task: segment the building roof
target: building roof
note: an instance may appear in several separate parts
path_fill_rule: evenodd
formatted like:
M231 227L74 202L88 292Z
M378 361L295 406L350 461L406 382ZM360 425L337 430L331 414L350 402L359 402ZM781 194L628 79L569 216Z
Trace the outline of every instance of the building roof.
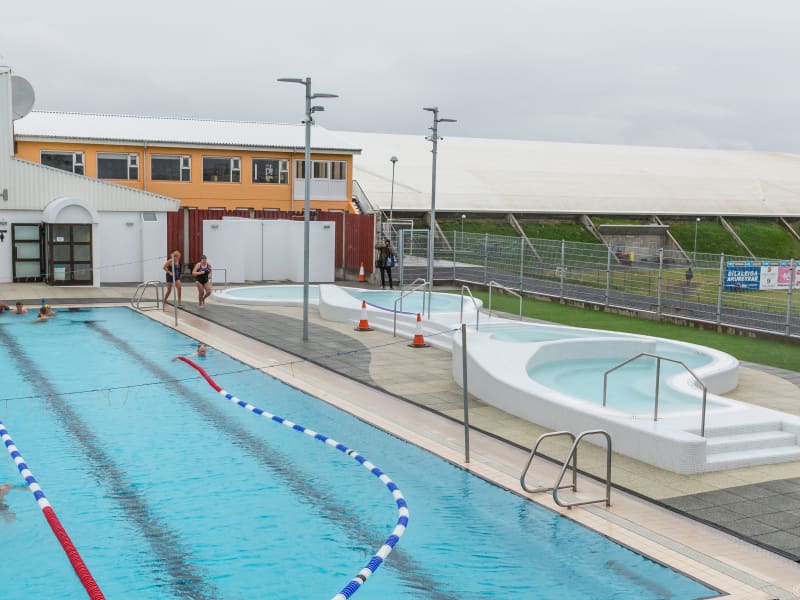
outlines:
M750 151L667 148L451 137L446 129L438 146L436 200L437 211L591 214L800 216L800 155ZM431 143L422 135L337 132L363 150L354 160L354 177L374 206L387 211L392 203L392 156L396 156L393 205L396 210L428 211L431 205Z
M25 117L15 122L15 136L20 139L75 140L122 143L142 143L166 145L239 147L297 151L305 148L304 125L255 122L96 114L42 111L33 111ZM358 153L359 149L329 130L316 125L312 129L312 149L316 152Z

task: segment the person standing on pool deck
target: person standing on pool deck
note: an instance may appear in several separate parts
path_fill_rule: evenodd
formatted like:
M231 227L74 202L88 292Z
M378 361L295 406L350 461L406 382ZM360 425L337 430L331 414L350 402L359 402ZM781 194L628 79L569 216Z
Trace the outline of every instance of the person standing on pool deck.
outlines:
M393 289L392 273L391 270L394 265L395 260L395 256L390 244L390 239L385 239L384 244L376 246L376 248L379 252L376 266L380 269L381 279L381 286L384 290L386 286L385 274L388 274L389 285L390 289Z
M175 250L162 267L166 274L166 288L163 300L163 309L167 311L167 301L172 290L173 283L176 289L178 298L178 306L182 308L182 286L180 276L182 270L181 255L180 251ZM175 281L173 282L173 266L174 264Z
M201 255L200 262L197 263L193 269L192 274L195 278L195 284L198 290L200 307L204 306L206 300L212 293L211 279L212 269L211 265L207 261L207 255Z

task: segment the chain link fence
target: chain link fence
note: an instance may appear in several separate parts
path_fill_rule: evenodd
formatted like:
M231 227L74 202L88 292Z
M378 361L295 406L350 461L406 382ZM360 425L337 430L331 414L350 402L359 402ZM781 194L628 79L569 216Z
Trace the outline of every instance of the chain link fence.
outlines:
M493 281L514 290L542 295L713 323L720 325L767 331L787 336L800 336L800 296L797 284L797 263L792 259L756 259L745 257L626 246L622 251L600 243L586 243L469 233L451 231L434 241L434 283L447 281L487 285ZM393 234L393 244L399 256L399 275L402 286L418 278L427 278L428 260L428 230L397 229Z

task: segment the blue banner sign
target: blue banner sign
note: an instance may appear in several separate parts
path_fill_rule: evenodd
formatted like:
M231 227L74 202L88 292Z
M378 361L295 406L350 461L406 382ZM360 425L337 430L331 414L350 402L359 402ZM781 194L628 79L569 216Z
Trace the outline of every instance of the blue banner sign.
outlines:
M752 261L740 262L728 262L725 272L724 289L730 291L756 290L760 289L761 271L760 263L756 266Z

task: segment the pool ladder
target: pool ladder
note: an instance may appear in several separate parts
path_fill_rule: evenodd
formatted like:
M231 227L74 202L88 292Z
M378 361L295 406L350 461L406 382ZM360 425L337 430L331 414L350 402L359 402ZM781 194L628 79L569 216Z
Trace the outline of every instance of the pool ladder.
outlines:
M156 310L161 308L162 296L162 289L163 285L161 281L155 280L152 280L139 284L131 300L131 306L138 310ZM153 289L155 293L154 300L145 298L148 289ZM154 301L156 306L148 305ZM142 304L143 302L147 303L143 308Z
M544 433L537 438L520 476L520 484L522 489L529 493L552 492L553 500L558 506L565 507L569 509L575 506L604 502L606 506L610 506L611 482L611 467L612 443L610 434L606 430L596 429L582 432L576 436L568 431L560 431ZM604 479L605 489L604 497L595 499L566 502L559 499L558 493L559 489L571 488L573 492L577 492L577 473L578 469L577 452L578 445L583 438L590 435L602 435L606 440L606 474ZM570 438L572 442L567 458L563 461L558 478L552 487L545 486L529 487L525 481L539 446L546 438L565 436ZM571 461L572 483L562 484Z

